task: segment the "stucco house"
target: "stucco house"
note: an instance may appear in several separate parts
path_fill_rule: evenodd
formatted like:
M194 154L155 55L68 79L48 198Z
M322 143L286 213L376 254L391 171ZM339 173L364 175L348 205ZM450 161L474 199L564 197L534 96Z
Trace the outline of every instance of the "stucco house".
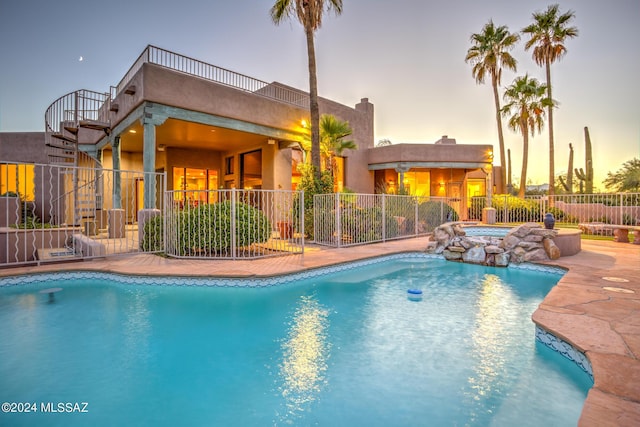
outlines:
M276 82L268 83L191 58L152 46L147 46L118 84L105 93L80 90L67 94L54 101L45 113L45 132L0 133L0 162L29 162L54 165L61 164L148 173L133 183L135 211L160 207L156 180L151 173L165 172L167 190L199 190L229 188L274 189L295 189L300 177L296 167L302 157L299 143L307 132L302 123L308 119L308 93ZM320 97L320 112L349 122L357 149L345 151L340 161L336 181L337 189L348 188L358 193L397 192L401 188L410 193L427 196L461 198L485 194L494 186L492 145L463 145L446 136L433 144L398 144L376 147L374 143L374 105L365 97L352 107ZM3 164L0 173L0 193L11 191L14 173L9 172L10 165Z

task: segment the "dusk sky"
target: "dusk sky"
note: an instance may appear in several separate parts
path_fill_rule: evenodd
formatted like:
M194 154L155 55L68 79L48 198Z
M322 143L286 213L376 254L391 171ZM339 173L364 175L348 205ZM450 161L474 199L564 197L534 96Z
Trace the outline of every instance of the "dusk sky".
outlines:
M121 79L148 43L265 81L276 81L308 91L307 56L304 34L297 21L274 26L268 13L275 0L96 1L92 0L22 1L3 0L0 4L0 131L43 131L45 109L59 97L79 89L106 92ZM490 84L477 85L472 77L471 66L464 61L471 33L480 31L489 18L516 33L531 22L533 11L542 11L553 2L505 0L453 0L438 2L419 0L344 0L342 16L327 15L316 37L319 95L353 107L364 97L375 105L375 142L386 138L395 143L433 143L443 135L455 138L459 144L493 144L499 165L497 132ZM561 11L574 10L579 36L566 42L568 54L552 66L553 97L560 103L555 113L556 173L566 173L570 142L574 144L574 167L584 167L584 125L589 127L592 139L596 186L603 191L600 181L634 157L640 157L640 24L640 0L566 0L559 2ZM548 182L548 132L546 128L530 141L529 178L534 185ZM511 54L518 60L518 73L503 72L502 87L509 85L517 75L527 74L544 82L544 71L531 60L531 51L524 52L525 36ZM505 144L511 149L514 180L519 177L522 157L522 137L505 127Z

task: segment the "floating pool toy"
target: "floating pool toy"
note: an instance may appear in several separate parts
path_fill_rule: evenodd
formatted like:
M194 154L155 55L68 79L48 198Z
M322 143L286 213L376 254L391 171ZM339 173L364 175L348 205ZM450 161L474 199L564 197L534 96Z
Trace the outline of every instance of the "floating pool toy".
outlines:
M408 289L407 292L409 300L414 301L420 301L422 298L422 290L418 289Z

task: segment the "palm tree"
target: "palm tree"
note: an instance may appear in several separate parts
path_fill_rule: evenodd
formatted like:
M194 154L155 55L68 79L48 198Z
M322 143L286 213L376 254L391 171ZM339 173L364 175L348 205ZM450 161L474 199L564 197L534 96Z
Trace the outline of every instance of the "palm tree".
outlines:
M314 34L321 26L324 12L333 9L338 16L342 11L342 0L277 0L269 12L273 21L277 25L287 18L295 17L302 24L306 36L308 56L310 115L312 135L311 159L316 181L321 179L320 164L320 149L319 124L320 118L317 89L317 81L314 38Z
M547 90L547 86L539 83L536 79L525 76L516 78L511 86L507 87L503 96L506 103L501 111L504 116L509 116L508 121L509 128L522 134L523 138L523 156L522 167L518 197L524 198L527 179L529 132L533 138L536 130L540 133L544 123L544 108L553 106L553 101L546 96Z
M326 167L333 175L334 165L334 156L341 156L345 149L356 149L357 145L351 140L345 140L346 137L352 134L352 130L348 122L337 119L335 116L326 114L321 116L320 122L321 156L326 159Z
M519 35L510 33L506 26L495 26L491 19L483 28L481 33L471 35L472 46L468 50L465 61L473 66L472 74L478 84L484 83L486 75L490 75L492 85L496 112L495 115L498 128L501 168L501 187L497 189L499 193L505 193L504 187L506 183L506 165L504 139L500 109L500 100L498 88L501 82L502 67L515 71L517 67L517 61L509 53L520 39Z
M552 100L552 91L550 65L563 56L567 50L564 44L566 39L577 37L578 31L577 27L567 25L576 16L572 10L562 14L559 13L559 5L549 5L546 11L533 13L533 23L523 29L522 33L529 35L530 39L525 43L525 51L533 47L532 56L537 65L545 67L546 75L547 97ZM549 147L549 196L555 195L554 187L555 177L554 152L553 117L552 106L548 107Z
M356 149L357 145L351 140L345 140L345 138L353 133L348 121L339 120L335 116L327 114L323 114L320 119L320 131L319 129L321 161L322 159L325 167L321 170L327 170L333 172L334 156L341 156L345 149ZM313 133L311 130L310 134L305 136L301 142L301 146L305 154L305 159L308 158L307 153L311 151L312 144L309 135Z

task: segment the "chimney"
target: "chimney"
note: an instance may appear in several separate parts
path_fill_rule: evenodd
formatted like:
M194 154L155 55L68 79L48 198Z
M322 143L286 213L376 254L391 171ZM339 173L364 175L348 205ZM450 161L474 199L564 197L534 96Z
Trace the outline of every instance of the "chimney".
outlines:
M453 138L448 138L448 135L443 135L441 139L435 142L435 144L440 145L449 145L456 144L456 140Z

